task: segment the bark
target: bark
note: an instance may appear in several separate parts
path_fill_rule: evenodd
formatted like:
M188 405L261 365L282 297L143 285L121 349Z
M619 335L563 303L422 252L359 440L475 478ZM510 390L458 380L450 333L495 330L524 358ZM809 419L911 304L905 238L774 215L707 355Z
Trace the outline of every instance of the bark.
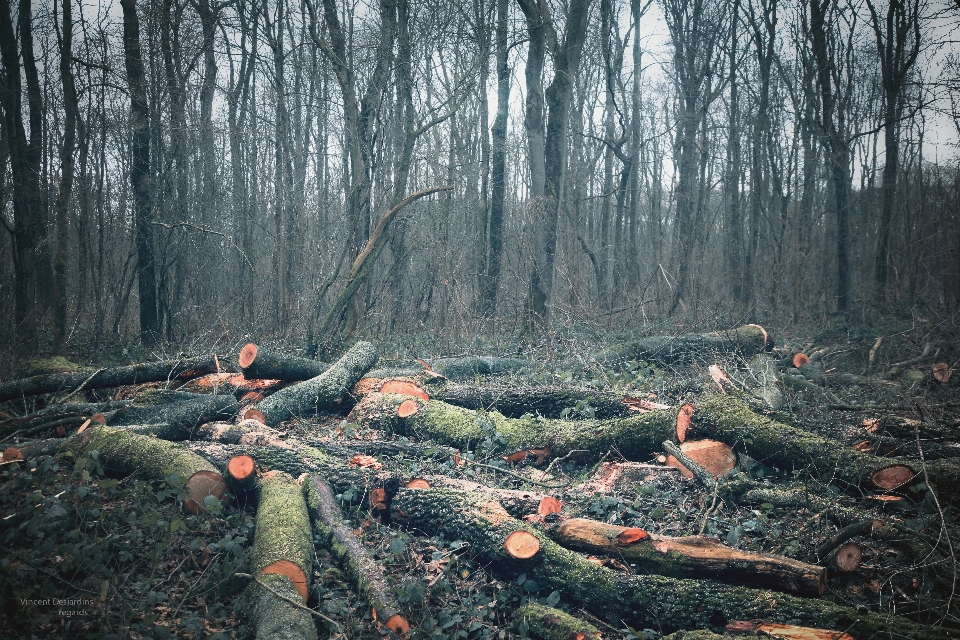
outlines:
M443 489L413 490L401 489L391 502L392 520L420 530L429 535L439 535L468 542L480 562L509 580L520 573L537 582L542 592L558 591L565 600L576 603L613 624L624 622L635 628L661 628L665 631L720 626L731 620L760 618L825 627L846 629L859 640L884 637L891 633L913 638L948 638L951 632L941 628L922 626L902 618L859 611L829 602L739 586L730 586L708 580L691 580L652 575L622 575L592 563L584 557L561 547L545 535L510 517L498 503L461 492ZM504 547L505 537L518 530L530 533L538 538L541 550L532 559L519 561L509 556Z
M623 394L591 389L556 386L542 387L529 387L502 384L482 385L460 384L439 379L432 384L428 381L425 387L432 398L457 406L470 409L495 410L508 417L517 418L530 414L550 418L562 418L563 414L577 407L589 407L593 412L593 418L602 419L630 416L631 412Z
M141 53L139 20L137 15L136 0L122 0L123 22L124 61L131 102L130 123L132 134L132 166L130 176L133 195L138 278L140 336L143 343L148 346L153 345L160 337L160 318L157 305L156 276L156 267L153 243L150 142L150 112L147 93L147 82Z
M98 413L107 414L130 405L132 401L128 400L94 403L79 403L57 404L19 418L13 418L0 422L0 429L24 429L57 419L78 416L90 417Z
M858 451L840 443L754 413L741 401L733 397L717 395L707 398L696 407L692 417L692 431L696 436L716 439L746 451L752 458L783 469L806 470L810 475L848 487L870 486L873 474L896 463L910 467L922 479L923 469L918 461L881 457ZM944 459L925 464L925 471L931 482L936 484L941 496L951 501L960 498L960 459Z
M303 486L315 533L345 571L359 592L376 612L375 619L397 635L409 631L409 623L400 613L396 595L381 566L376 563L367 549L342 519L340 508L329 485L317 476L310 476Z
M121 410L110 419L111 426L127 428L138 433L149 434L168 440L183 440L190 439L201 424L215 420L235 417L239 409L239 404L233 395L222 395L193 394L181 392L161 392L142 394L135 399L132 405Z
M220 422L213 422L203 425L197 430L195 439L213 441L228 444L240 444L252 446L266 446L289 447L281 438L279 433L256 420L248 419L236 424Z
M246 378L251 379L276 379L288 381L302 381L321 375L329 368L329 364L310 359L287 355L265 352L252 343L248 343L240 352L239 359L240 368Z
M102 369L92 373L88 371L75 373L41 375L0 384L0 402L16 398L56 392L65 392L76 393L80 391L178 379L186 379L220 371L219 362L215 356L200 356L194 358L173 360Z
M249 394L267 394L277 390L285 385L283 381L276 379L248 379L243 374L225 373L216 373L194 378L177 388L181 391L200 394L223 394L230 393L242 399Z
M544 640L570 640L602 637L600 631L594 626L560 610L530 601L526 604L518 607L514 614L514 629L520 632L525 627L527 632L520 635L527 636Z
M161 481L174 474L187 484L188 496L184 502L185 507L193 511L201 509L206 497L212 495L219 499L225 495L226 485L216 468L204 459L183 446L163 440L136 434L106 426L94 426L64 443L59 449L72 451L76 457L89 454L94 451L98 452L100 461L106 471L118 475L134 474L147 481Z
M660 410L623 419L570 421L529 417L521 419L507 418L496 412L479 412L433 400L426 402L406 395L373 393L364 398L353 410L348 419L365 427L376 428L404 435L411 435L464 449L477 445L490 435L490 426L502 435L509 451L547 447L558 457L575 450L583 450L596 457L603 456L614 447L627 459L643 460L660 451L663 440L675 437L676 410ZM418 411L405 419L397 416L397 408L403 401L416 402Z
M608 365L632 360L657 362L670 364L693 361L711 362L718 353L728 354L735 353L747 357L773 349L773 337L759 325L745 325L733 329L703 334L689 334L677 336L654 336L642 339L597 353L592 357L592 361L602 365Z
M257 406L263 413L268 425L275 426L286 419L315 415L318 410L329 408L341 399L376 361L378 357L376 350L369 342L358 342L327 370L323 374L284 389L268 397Z
M258 486L258 500L254 541L250 559L251 571L256 577L295 601L306 603L314 555L309 516L299 485L290 475L275 470L261 477ZM254 613L258 638L280 639L297 638L317 638L316 629L309 614L272 594L256 582L250 585L249 597L256 603Z
M673 537L652 535L629 544L622 544L617 538L628 528L580 518L573 518L564 521L547 533L560 545L568 548L612 556L624 561L639 573L652 573L671 577L708 578L730 583L752 585L807 596L821 596L825 587L826 571L824 567L772 554L746 552L728 547L713 539L700 537Z
M465 356L463 357L439 358L432 361L431 366L434 371L450 379L457 380L469 380L477 376L494 375L502 375L519 371L533 364L529 361L512 358L503 358L479 356Z

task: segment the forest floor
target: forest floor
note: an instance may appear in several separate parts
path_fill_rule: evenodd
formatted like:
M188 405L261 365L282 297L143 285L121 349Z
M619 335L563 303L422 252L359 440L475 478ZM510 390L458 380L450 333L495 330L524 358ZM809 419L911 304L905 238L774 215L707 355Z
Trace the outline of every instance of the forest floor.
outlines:
M214 504L207 513L192 516L179 506L186 489L175 475L158 482L106 476L98 458L59 456L1 464L0 473L0 636L14 638L251 638L255 634L242 595L249 582L249 555L257 515L254 501ZM776 419L851 446L870 447L874 452L930 460L960 456L960 332L955 323L867 326L778 333L772 358L781 363L797 352L820 353L818 374L808 378L781 364L775 381L759 382L748 360L729 353L700 354L690 363L671 365L642 361L610 365L590 364L586 354L623 338L570 336L530 350L518 350L509 340L438 343L434 336L397 337L378 345L383 358L431 355L511 355L546 363L584 356L584 366L565 371L550 367L498 377L496 384L514 389L569 388L607 391L676 407L718 392L707 365L718 364L741 390L762 398L772 385L779 397L765 412ZM444 475L496 487L551 494L563 503L563 513L669 536L707 535L731 547L803 560L843 527L828 509L718 501L704 486L669 467L650 468L643 478L598 492L583 489L602 463L619 461L614 449L605 458L538 463L534 457L509 465L495 430L474 450L468 464L446 455L418 455L402 448L412 441L346 421L345 412L332 412L312 420L290 420L277 427L281 435L315 445L338 443L351 446L388 441L401 445L396 452L375 454L384 472L407 478ZM413 638L523 638L529 630L513 618L514 609L528 601L554 606L594 625L606 638L657 639L671 627L635 629L604 619L522 574L508 578L493 570L462 542L383 523L368 504L340 494L345 520L390 578ZM897 501L874 500L824 483L819 488L840 508L895 526L903 539L858 537L862 560L858 570L846 573L829 570L823 599L866 611L894 613L922 624L960 629L957 555L960 551L960 516L922 482L902 491ZM382 628L329 552L317 546L308 606L334 623L316 619L320 637L381 638ZM731 476L741 474L785 489L814 482L803 468L779 468L741 456ZM899 417L935 426L930 434L890 437L875 428ZM595 411L587 402L564 408L563 420L589 419ZM12 401L0 406L8 419L40 407L39 401L30 408ZM117 398L131 390L88 391L85 401ZM944 361L955 374L945 383L933 378L932 366ZM919 541L927 546L921 558L904 551ZM615 571L630 572L629 563L606 561ZM2 448L15 443L1 430Z

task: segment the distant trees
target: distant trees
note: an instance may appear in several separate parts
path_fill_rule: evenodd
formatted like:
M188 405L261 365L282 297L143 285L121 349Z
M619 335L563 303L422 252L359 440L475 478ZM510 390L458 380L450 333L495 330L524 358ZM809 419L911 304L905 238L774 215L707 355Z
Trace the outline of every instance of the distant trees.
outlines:
M835 0L735 0L570 0L377 1L366 10L334 0L163 0L149 4L123 0L118 16L69 0L46 5L0 0L0 279L0 298L12 311L0 326L0 342L25 355L138 336L146 344L249 332L302 337L318 353L357 333L427 329L464 332L503 328L539 333L583 321L611 326L672 316L717 321L818 318L872 304L925 305L935 309L960 305L960 229L955 219L960 167L930 150L932 106L960 123L960 63L952 52L935 71L933 32L923 27L934 8L919 0L871 0L861 5Z

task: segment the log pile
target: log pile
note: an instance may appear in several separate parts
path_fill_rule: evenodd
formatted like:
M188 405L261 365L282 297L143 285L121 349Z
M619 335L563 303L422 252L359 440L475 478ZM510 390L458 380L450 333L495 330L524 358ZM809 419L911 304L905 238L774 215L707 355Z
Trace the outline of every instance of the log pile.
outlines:
M948 454L936 460L890 458L799 427L768 407L782 404L781 368L793 367L814 384L827 381L809 357L756 356L773 346L767 331L751 324L722 333L641 340L596 355L593 364L634 358L683 366L706 362L721 350L750 362L740 373L763 381L753 389L714 364L706 380L713 393L673 406L618 390L500 382L490 376L522 374L529 362L507 358L455 358L382 364L372 344L360 341L329 365L245 345L238 356L241 374L224 371L217 356L139 366L46 375L0 384L0 399L21 401L28 396L75 394L144 382L165 383L126 400L59 403L0 422L0 435L26 440L4 451L4 463L16 464L45 455L86 456L95 450L109 474L185 483L183 507L196 514L239 498L256 507L256 527L249 560L246 609L258 638L315 638L337 625L316 610L311 588L317 549L328 552L367 606L378 637L405 637L416 623L413 609L397 595L399 580L365 543L341 510L348 502L384 527L434 539L461 540L472 562L506 583L523 576L556 597L559 608L529 598L506 618L516 633L538 638L600 638L621 627L657 629L673 638L708 638L747 634L775 637L953 638L957 631L884 612L852 608L824 595L835 576L857 576L868 563L874 542L904 537L897 520L857 517L864 498L913 500L924 491L939 508L960 501L960 463ZM703 535L718 510L754 509L758 505L771 514L779 508L823 513L843 528L811 543L802 557L738 548L736 536ZM634 510L668 484L691 495L701 534L674 535L625 524L627 508L603 517L588 504L599 496L630 494ZM751 462L806 478L811 488L773 484L743 473ZM391 455L445 463L446 473L412 476L389 461ZM917 560L934 554L937 544L922 537L901 544ZM888 419L873 426L887 434L921 430L921 424ZM333 435L320 423L332 414L338 427ZM367 434L363 440L343 435L347 427ZM579 465L581 477L570 478L567 465ZM513 486L494 486L497 476Z

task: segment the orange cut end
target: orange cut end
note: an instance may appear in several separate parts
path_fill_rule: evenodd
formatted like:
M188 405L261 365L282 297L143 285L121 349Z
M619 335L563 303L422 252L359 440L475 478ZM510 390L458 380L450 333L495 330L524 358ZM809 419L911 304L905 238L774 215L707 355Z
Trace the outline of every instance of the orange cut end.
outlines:
M201 470L192 475L187 484L188 496L184 501L185 508L195 514L205 512L204 501L207 496L215 496L218 500L223 498L228 490L227 484L219 473L213 471Z
M561 512L562 508L562 502L551 496L547 496L542 499L538 506L537 514L542 515L547 515Z
M502 457L502 459L512 464L516 464L525 460L528 454L528 450L522 450Z
M93 415L90 419L92 423L103 425L107 425L107 419L102 413L98 413Z
M881 489L888 490L896 489L908 483L914 479L916 475L912 469L904 465L893 465L883 468L873 473L871 477L872 484Z
M799 369L804 365L809 363L810 361L809 357L805 354L801 352L794 355L793 360L793 366Z
M877 449L877 444L868 440L863 440L856 443L851 447L858 451L866 453L874 453Z
M419 407L415 400L404 400L399 406L397 410L397 414L399 418L408 418L418 413Z
M642 529L638 528L628 528L621 532L617 537L617 542L621 545L626 545L650 538L649 533Z
M414 383L402 380L387 380L381 386L379 390L382 393L391 393L415 396L425 401L429 401L429 396L426 391Z
M250 455L242 454L234 456L228 461L227 468L228 474L235 479L239 480L243 480L250 477L255 472L255 461Z
M519 530L511 533L506 539L504 544L508 554L512 557L518 559L529 559L535 556L540 550L540 543L537 537L526 531Z
M239 364L241 368L248 368L255 361L258 354L258 347L253 343L247 343L241 350L238 359Z
M408 621L404 617L399 614L396 614L392 616L384 623L386 627L390 629L399 635L403 635L409 632L410 626Z
M382 469L382 464L377 461L376 459L371 456L360 454L356 454L350 460L348 465L352 466L372 468L377 470Z
M387 498L385 488L375 488L370 491L369 501L373 509L384 510L387 508L386 500Z
M944 362L940 362L933 365L933 376L938 382L945 383L949 382L952 375L952 372L948 364Z
M680 443L684 443L687 439L687 435L691 427L691 420L694 409L693 405L686 403L679 409L676 420L676 432L677 438Z
M690 459L699 464L709 473L715 477L721 477L726 475L736 467L736 457L729 445L715 440L701 440L682 443L680 448ZM693 474L673 456L668 456L665 464L678 468L685 477L692 478Z
M3 452L3 461L23 460L23 456L21 452L18 448L14 447L7 447Z
M262 424L266 424L266 420L264 414L260 410L255 407L248 407L242 411L241 416L241 420L256 420Z
M430 489L430 483L424 479L420 478L413 478L406 484L406 488L411 489Z
M304 602L306 602L308 595L307 580L305 572L294 562L287 560L279 560L269 565L260 571L259 575L274 574L282 575L288 578L294 585Z
M860 567L862 559L862 551L859 545L855 542L847 542L840 546L836 552L835 561L838 569L842 572L852 572L857 571Z

